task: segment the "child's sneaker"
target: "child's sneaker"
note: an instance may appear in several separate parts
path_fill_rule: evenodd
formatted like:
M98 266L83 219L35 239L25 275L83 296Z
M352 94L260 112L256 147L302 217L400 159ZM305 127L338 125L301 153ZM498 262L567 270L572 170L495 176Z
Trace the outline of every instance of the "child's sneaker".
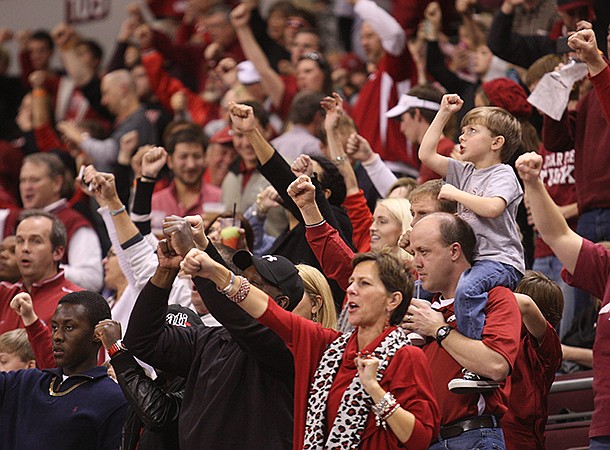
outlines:
M489 379L481 377L482 376L462 368L463 378L455 378L448 383L448 387L451 392L457 394L469 394L479 392L487 392L499 388L499 383Z

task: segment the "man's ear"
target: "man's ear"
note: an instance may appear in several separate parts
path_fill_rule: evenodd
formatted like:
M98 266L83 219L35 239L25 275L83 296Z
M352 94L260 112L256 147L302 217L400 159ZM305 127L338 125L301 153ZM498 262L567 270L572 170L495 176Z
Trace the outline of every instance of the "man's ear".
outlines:
M281 294L275 298L276 303L283 309L287 309L290 303L290 300L288 296Z
M65 247L63 246L57 246L52 252L53 256L53 260L56 262L60 262L63 257L65 251Z
M329 188L325 188L323 191L325 198L328 200L332 194L332 192Z
M459 243L455 242L450 246L451 258L452 261L456 261L463 254L462 251L461 246Z
M168 155L166 163L170 171L173 171L173 167L174 167L172 155Z
M61 196L64 181L64 177L60 175L59 175L53 179L52 187L53 191L53 193L58 195Z

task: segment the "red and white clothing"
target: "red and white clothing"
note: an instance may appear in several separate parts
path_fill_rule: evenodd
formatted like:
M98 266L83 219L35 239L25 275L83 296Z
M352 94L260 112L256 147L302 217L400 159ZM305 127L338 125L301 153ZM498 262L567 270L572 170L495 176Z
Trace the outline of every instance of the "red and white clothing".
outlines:
M430 382L431 376L425 357L419 348L406 346L396 352L380 382L383 389L392 393L400 405L415 416L415 427L409 440L404 444L398 441L392 430L376 426L373 412L369 413L361 440L358 448L371 450L404 448L415 449L427 449L432 438L438 430L438 411ZM269 298L267 310L258 320L264 325L276 332L284 341L293 354L295 366L294 450L302 448L303 442L309 389L320 360L327 346L341 334L337 331L323 328L318 324L291 313L278 306L273 300ZM355 332L347 344L340 367L330 390L327 406L327 430L334 421L343 393L357 373L354 359L358 351L357 336ZM362 350L374 350L394 327L390 327Z
M574 149L563 152L548 152L541 143L538 152L543 158L543 166L540 175L541 179L554 202L559 206L563 206L577 202L576 189L576 181L574 177L575 161L575 151ZM548 245L536 234L534 258L540 258L555 255ZM572 230L576 230L578 217L568 218L568 224Z
M389 14L370 0L359 0L353 10L376 31L381 39L384 54L377 65L377 71L372 74L362 89L351 113L361 135L367 139L374 151L380 155L393 171L406 172L416 175L419 165L416 150L411 146L407 147L406 139L400 131L399 122L385 117L385 113L398 103L400 95L405 94L416 81L416 72L412 58L406 44L406 35L398 22Z
M441 425L483 414L492 414L498 417L502 417L508 409L508 399L510 391L510 378L501 383L500 387L487 394L455 394L449 391L448 384L453 378L462 378L462 367L443 347L432 341L422 348L428 359L433 376L432 381L441 416ZM512 373L519 349L521 328L520 312L514 295L509 289L502 287L497 287L489 291L488 302L486 308L486 319L481 340L485 346L498 353L508 362ZM457 328L454 311L453 299L447 300L440 299L436 296L432 306L443 314L446 322L453 328Z
M50 326L52 317L60 299L65 295L72 292L82 290L82 288L65 279L63 270L52 277L32 284L31 291L28 293L31 295L34 309L38 317ZM0 334L19 328L24 328L24 325L20 317L10 307L10 302L15 295L22 292L28 292L22 281L12 284L5 282L0 282Z
M610 436L610 353L607 346L610 341L610 251L583 238L582 244L573 275L564 270L561 275L567 283L573 286L586 291L598 298L602 299L602 305L597 322L596 337L593 349L593 376L594 410L589 431L590 438L605 436Z
M534 450L545 449L545 428L548 414L547 399L550 388L555 378L555 374L561 365L562 359L561 343L555 330L549 322L543 338L539 344L523 325L520 348L511 377L511 390L509 400L509 409L502 419L502 428L504 433L507 450Z
M351 262L355 254L345 243L341 238L337 230L325 221L323 224L313 227L306 227L306 238L310 246L322 268L324 275L328 278L335 280L344 292L349 287L349 279L353 271Z
M67 244L60 267L65 273L67 279L85 289L100 292L103 286L103 274L101 245L97 234L87 219L77 211L71 208L66 199L61 199L43 208L44 210L54 214L60 219L66 228L67 234Z
M607 169L610 165L610 154L606 145L610 140L610 125L604 116L604 110L608 110L610 101L607 96L600 101L596 92L590 91L579 101L575 111L566 112L560 121L554 121L545 115L542 136L544 145L549 151L560 152L575 149L574 176L576 184L579 214L596 209L610 209L610 189L607 188L610 183L610 173ZM598 87L602 80L599 75L591 79L594 85Z
M151 84L151 88L164 108L168 111L173 111L171 104L171 97L178 92L182 92L185 94L187 103L186 108L193 122L201 126L205 126L209 121L219 118L219 105L205 101L201 96L185 87L183 83L178 79L170 75L163 67L163 57L158 51L146 51L141 58L142 64L146 70Z

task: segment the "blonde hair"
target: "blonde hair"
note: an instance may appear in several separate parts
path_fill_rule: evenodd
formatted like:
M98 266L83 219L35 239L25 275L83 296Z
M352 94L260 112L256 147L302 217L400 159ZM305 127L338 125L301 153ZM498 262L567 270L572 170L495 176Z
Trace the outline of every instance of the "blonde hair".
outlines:
M377 206L382 206L386 208L390 214L391 218L400 224L403 233L411 228L411 223L413 218L410 211L411 207L409 200L402 198L387 198L385 199L381 199L377 201Z
M388 210L390 218L396 221L400 224L402 234L411 229L411 225L413 218L411 212L411 204L409 200L402 198L385 198L377 201L377 206L383 206ZM398 250L398 257L404 261L411 261L413 256L398 246L398 241L394 244Z
M504 136L504 144L500 151L500 160L506 163L520 146L522 138L521 124L513 115L503 108L497 107L484 106L475 108L469 111L463 118L461 123L461 127L474 124L486 127L491 133L493 137Z
M6 332L0 335L0 352L15 354L25 363L32 360L36 360L27 336L26 330L21 328Z
M304 264L295 265L304 283L305 291L313 301L318 295L322 300L317 313L317 322L326 328L337 329L337 316L332 292L326 279L322 273L314 267Z

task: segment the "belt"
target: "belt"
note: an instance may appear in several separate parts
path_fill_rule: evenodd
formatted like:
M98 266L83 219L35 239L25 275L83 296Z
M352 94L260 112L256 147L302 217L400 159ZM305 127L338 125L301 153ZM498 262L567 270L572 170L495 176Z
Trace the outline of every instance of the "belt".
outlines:
M477 416L453 422L447 425L441 427L439 441L456 437L467 431L484 428L500 428L500 423L499 419L492 415L484 415L482 416Z

